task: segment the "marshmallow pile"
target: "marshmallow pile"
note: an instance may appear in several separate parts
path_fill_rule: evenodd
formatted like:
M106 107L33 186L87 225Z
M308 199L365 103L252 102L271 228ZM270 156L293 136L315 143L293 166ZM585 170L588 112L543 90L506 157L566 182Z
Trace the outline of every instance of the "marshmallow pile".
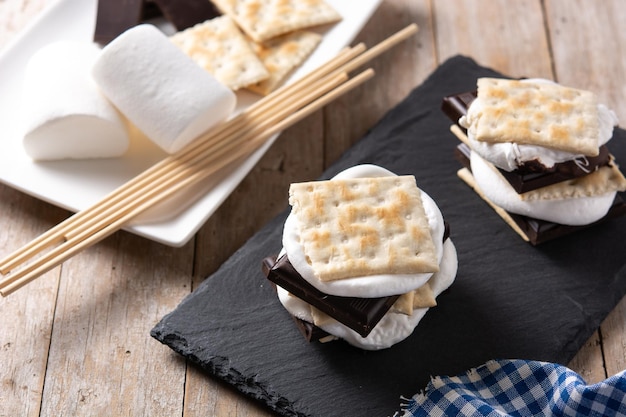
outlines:
M24 151L34 160L45 160L117 157L124 154L131 140L129 125L134 125L164 151L171 154L179 151L212 127L227 119L235 109L236 97L232 91L200 67L174 45L165 34L152 25L144 24L127 30L102 49L91 43L61 42L48 45L33 55L26 69L21 110L22 118Z

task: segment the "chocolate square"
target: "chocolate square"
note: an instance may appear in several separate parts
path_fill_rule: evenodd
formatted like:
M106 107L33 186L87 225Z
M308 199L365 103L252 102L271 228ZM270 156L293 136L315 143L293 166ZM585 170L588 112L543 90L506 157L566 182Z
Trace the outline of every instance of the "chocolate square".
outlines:
M288 259L286 255L282 255L268 270L268 259L263 260L267 279L330 316L358 333L363 337L366 337L396 301L400 295L386 297L370 298L343 297L325 294L306 281L295 269Z

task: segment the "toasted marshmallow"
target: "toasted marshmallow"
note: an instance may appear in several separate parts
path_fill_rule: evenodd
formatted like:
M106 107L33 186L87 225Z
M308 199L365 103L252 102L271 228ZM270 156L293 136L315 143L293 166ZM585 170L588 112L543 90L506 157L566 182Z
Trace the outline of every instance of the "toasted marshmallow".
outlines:
M232 91L195 63L171 42L168 37L152 25L145 24L134 27L123 33L105 47L93 68L93 76L103 92L120 110L135 125L150 139L167 153L175 153L190 143L212 127L227 119L232 113L236 104L236 96Z
M23 144L26 154L36 160L76 159L117 157L123 154L129 146L129 137L125 122L113 105L101 94L91 75L91 68L101 51L95 44L79 42L59 41L45 46L32 56L26 67L21 107L22 126L24 131Z

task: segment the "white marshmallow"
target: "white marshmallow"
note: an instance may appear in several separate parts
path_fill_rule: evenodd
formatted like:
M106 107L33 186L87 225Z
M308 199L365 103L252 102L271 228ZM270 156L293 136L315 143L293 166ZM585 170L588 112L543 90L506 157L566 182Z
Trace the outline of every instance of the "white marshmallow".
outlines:
M103 49L101 56L94 66L93 75L103 92L121 111L132 122L160 147L168 153L174 153L184 147L210 128L223 121L233 112L236 104L236 96L232 91L195 63L178 48L160 31L152 25L144 24L132 28L121 34Z
M388 348L410 336L428 310L428 308L420 308L413 311L412 315L410 315L388 311L381 320L366 337L361 337L358 333L332 318L327 324L320 326L323 330L336 337L344 340L350 344L365 350L378 350ZM439 272L435 273L429 283L436 297L453 283L456 276L458 265L457 253L454 244L448 238L443 245L443 254ZM289 295L287 291L277 286L279 299L286 310L294 316L302 320L312 323L313 318L310 312L310 308L307 303L296 297Z
M45 46L32 56L26 67L21 107L22 124L24 131L23 144L26 154L36 160L72 159L118 157L128 149L129 138L125 123L115 108L100 92L91 75L91 67L100 54L100 49L95 44L78 42L60 41Z
M571 198L556 200L536 200L528 201L522 200L506 180L495 172L493 168L481 157L475 152L471 152L470 161L472 173L478 186L491 202L509 212L566 225L586 225L594 222L605 216L612 205L616 192L611 192L598 196Z
M295 223L295 218L290 214L285 222L283 236L283 246L291 263L304 279L319 290L327 294L339 296L372 298L381 297L405 293L421 286L430 279L433 273L409 274L386 274L352 278L323 282L316 278L311 267L307 261L299 237L298 229ZM443 236L445 227L441 212L432 198L422 191L421 196L439 261L441 261ZM370 177L391 176L395 174L381 167L373 165L358 165L342 172L333 178L347 178Z

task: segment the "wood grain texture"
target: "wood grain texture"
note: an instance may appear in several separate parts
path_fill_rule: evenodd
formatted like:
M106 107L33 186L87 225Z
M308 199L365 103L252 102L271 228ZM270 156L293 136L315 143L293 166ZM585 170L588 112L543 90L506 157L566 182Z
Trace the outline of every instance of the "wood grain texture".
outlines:
M583 0L568 1L564 0L546 0L546 20L550 33L556 77L559 82L596 92L601 100L614 110L622 122L626 120L626 74L623 70L626 66L626 45L623 34L626 23L626 14L623 3L616 1L603 2L602 7L589 7L589 3Z
M590 7L585 1L547 0L545 4L547 26L553 53L555 79L564 84L593 91L599 96L600 100L614 110L620 120L626 120L626 103L624 99L626 90L626 75L623 70L626 60L626 45L623 41L622 29L626 19L626 12L618 1L605 2L602 7ZM580 373L589 373L591 382L595 382L626 368L626 341L624 324L626 320L626 299L623 299L605 320L600 330L601 340L596 336L590 340L574 360L574 368L580 365ZM584 361L579 359L585 357Z
M377 74L374 79L283 133L264 157L197 234L194 239L182 248L169 248L123 232L115 234L7 298L0 299L0 416L112 415L267 416L269 412L229 387L212 379L148 336L150 329L270 219L286 207L287 188L291 182L314 179L447 58L457 54L472 56L479 63L510 75L544 77L596 92L626 121L626 72L626 44L621 33L626 21L626 14L619 0L604 1L600 8L582 0L385 0L355 41L372 45L413 21L421 27L416 37L371 63ZM69 213L0 184L0 257L64 219ZM569 365L592 383L626 368L626 301L622 301ZM43 8L57 0L4 0L0 2L0 48L7 45Z
M0 416L38 416L44 387L44 383L59 281L60 268L55 268L34 283L28 293L19 293L14 297L0 299L0 370ZM5 255L11 248L27 242L66 217L67 212L20 193L3 185L0 185L0 252L0 256Z
M128 409L142 410L142 415L168 415L181 414L185 368L183 361L173 357L158 344L146 337L156 321L176 306L179 300L189 292L193 260L193 244L175 250L123 232L115 235L66 262L62 270L47 369L42 408L42 415L125 414Z
M470 56L480 64L514 77L536 77L553 78L547 34L545 30L541 2L540 0L517 0L513 1L503 0L465 0L461 1L451 0L433 1L436 34L435 39L439 61L458 54Z

